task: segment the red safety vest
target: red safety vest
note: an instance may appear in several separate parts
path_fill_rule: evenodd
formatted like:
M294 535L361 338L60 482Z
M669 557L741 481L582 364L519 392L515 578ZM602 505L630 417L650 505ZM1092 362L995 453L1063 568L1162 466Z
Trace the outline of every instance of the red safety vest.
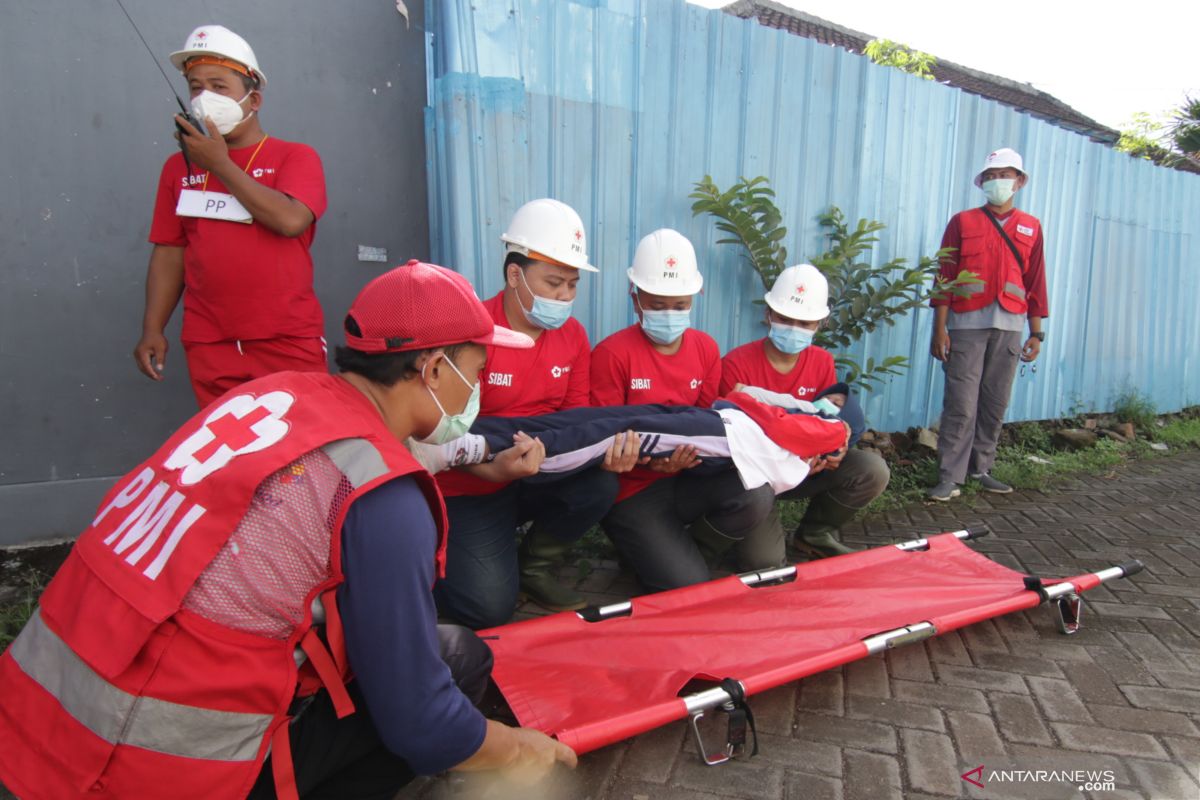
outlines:
M349 383L332 375L282 372L243 385L189 421L152 457L116 483L41 598L39 609L0 660L0 778L21 798L242 798L249 792L270 750L279 797L296 796L287 731L288 709L296 697L326 686L340 717L354 711L344 685L349 674L334 592L341 582L340 531L347 510L358 497L397 476L413 474L424 492L438 527L437 574L444 573L445 508L435 483L388 430L375 407ZM264 561L270 581L246 580L245 569ZM324 625L312 621L324 606ZM272 513L284 522L272 530Z
M998 301L1003 309L1012 313L1023 314L1027 311L1026 291L1022 267L1014 257L1012 251L981 208L960 212L959 217L961 245L957 258L959 270L969 270L981 279L983 283L966 285L966 296L952 298L951 308L956 314L986 308L994 301ZM1040 224L1037 218L1014 208L1004 227L1026 266L1030 263L1034 244L1039 237Z

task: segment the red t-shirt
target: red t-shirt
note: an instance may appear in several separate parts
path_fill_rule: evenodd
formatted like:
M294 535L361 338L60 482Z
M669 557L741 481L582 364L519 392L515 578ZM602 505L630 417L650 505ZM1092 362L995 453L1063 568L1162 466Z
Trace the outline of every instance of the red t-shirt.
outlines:
M725 396L739 383L792 395L805 400L813 400L818 392L837 382L834 359L828 351L816 346L810 346L801 352L793 369L787 373L780 373L769 362L765 351L766 339L753 341L736 348L725 355L722 364L720 395Z
M570 318L560 329L542 331L531 350L488 347L487 361L480 375L481 384L480 416L529 416L588 406L590 359L590 344L583 326L575 318ZM507 484L485 481L460 470L447 470L436 476L444 496L491 494ZM503 307L503 292L483 303L497 325L511 327Z
M596 406L629 405L653 403L709 407L716 397L720 382L721 364L719 349L714 339L706 333L693 329L685 331L679 350L670 356L656 351L637 323L610 336L597 345L591 356L591 405ZM618 502L640 491L654 481L667 475L642 468L619 476Z
M323 313L313 290L313 267L309 249L319 220L326 208L325 180L319 155L310 146L269 137L255 156L257 145L228 151L233 162L244 169L254 154L250 173L256 180L305 204L314 214L314 223L298 237L285 237L256 222L248 224L213 219L177 216L174 209L183 188L202 189L206 173L195 171L188 177L181 153L172 154L162 167L149 239L152 244L184 247L184 311L182 341L197 343L289 337L317 337L323 334ZM209 177L207 190L229 193L216 175Z

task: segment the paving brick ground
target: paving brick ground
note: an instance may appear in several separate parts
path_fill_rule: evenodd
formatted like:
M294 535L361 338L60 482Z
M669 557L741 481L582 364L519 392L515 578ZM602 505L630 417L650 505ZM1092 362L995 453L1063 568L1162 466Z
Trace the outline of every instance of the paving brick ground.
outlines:
M1083 629L1071 638L1060 635L1045 608L1004 617L781 687L754 699L763 753L752 760L711 768L700 763L682 722L584 756L577 772L561 775L537 797L607 800L704 800L708 798L868 799L946 797L995 798L1143 798L1149 800L1198 800L1200 788L1200 454L1187 454L1132 466L1043 493L1032 492L895 511L856 522L845 534L846 541L868 547L977 524L990 526L993 535L973 544L992 558L1015 569L1048 575L1093 571L1137 557L1147 565L1146 572L1087 592ZM984 790L969 786L959 775L982 764L986 770L1110 770L1113 790L1086 790L1061 782L986 781ZM592 601L605 602L633 594L632 580L606 563L579 583ZM504 796L478 783L429 779L405 789L400 798Z

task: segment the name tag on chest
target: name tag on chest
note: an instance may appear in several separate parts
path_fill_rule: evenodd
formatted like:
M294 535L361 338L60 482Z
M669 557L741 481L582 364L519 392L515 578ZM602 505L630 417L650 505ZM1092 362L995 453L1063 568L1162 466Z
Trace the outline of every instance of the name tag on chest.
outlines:
M1019 224L1017 226L1017 232L1024 235L1029 236L1033 236L1034 232L1033 228Z
M234 195L226 193L185 189L181 191L177 204L176 211L177 216L197 217L250 224L254 221L251 215Z

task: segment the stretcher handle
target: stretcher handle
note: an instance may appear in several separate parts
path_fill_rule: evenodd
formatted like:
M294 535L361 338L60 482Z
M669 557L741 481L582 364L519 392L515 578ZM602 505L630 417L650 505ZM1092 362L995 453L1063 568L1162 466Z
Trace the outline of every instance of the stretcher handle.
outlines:
M1138 573L1145 569L1144 563L1137 559L1134 559L1117 566L1122 570L1125 578Z
M961 540L968 540L980 538L991 534L990 528L983 526L973 526L965 528L963 532L955 535Z

